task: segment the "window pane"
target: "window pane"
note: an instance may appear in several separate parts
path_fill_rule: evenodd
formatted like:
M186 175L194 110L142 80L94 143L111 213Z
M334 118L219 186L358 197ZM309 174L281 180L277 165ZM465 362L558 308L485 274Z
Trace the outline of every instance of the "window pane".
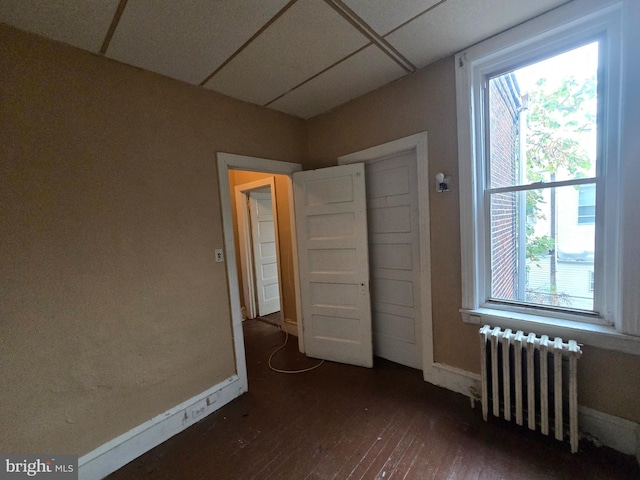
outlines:
M491 198L491 297L506 300L524 300L524 290L525 282L518 274L526 272L518 267L524 263L524 243L525 237L519 229L526 227L518 220L526 215L521 211L523 192L492 193Z
M581 185L579 188L578 218L578 224L591 224L595 223L595 214L596 194L595 185Z
M555 188L535 189L518 192L491 193L491 299L517 301L541 305L593 311L593 286L591 278L594 267L595 225L576 222L575 214L579 200L579 188L574 186Z
M596 166L598 42L594 42L556 56L489 79L489 122L488 183L490 188L591 177L595 176Z

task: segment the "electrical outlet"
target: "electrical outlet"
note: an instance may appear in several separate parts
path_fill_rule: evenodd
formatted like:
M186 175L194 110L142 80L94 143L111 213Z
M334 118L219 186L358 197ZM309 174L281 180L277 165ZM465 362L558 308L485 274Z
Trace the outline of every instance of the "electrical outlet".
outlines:
M206 411L206 405L203 405L198 408L192 410L192 417L194 420L204 416L204 415Z
M223 249L219 248L217 249L215 249L215 261L216 263L220 263L224 261L224 258Z

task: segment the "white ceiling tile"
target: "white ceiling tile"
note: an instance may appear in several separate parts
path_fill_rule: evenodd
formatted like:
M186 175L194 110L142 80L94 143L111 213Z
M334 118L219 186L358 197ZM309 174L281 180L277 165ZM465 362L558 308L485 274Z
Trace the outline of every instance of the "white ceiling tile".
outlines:
M266 30L209 81L205 86L221 93L253 103L264 105L367 44L369 40L353 27L341 16L323 1L313 0L299 0Z
M229 0L219 1L129 0L106 53L111 58L190 83L199 84L217 68L287 4L289 0Z
M376 46L371 45L344 61L282 97L268 107L307 119L319 114L384 85L406 74L402 68Z
M389 0L344 0L344 3L375 30L379 35L385 35L395 28L430 8L442 0L395 0L391 6Z
M305 118L309 118L404 75L403 71L324 0L298 0L207 82L206 87L248 102L265 105ZM107 52L107 56L132 65L195 84L200 84L286 6L290 0L128 0ZM341 0L417 67L422 67L569 1L564 0ZM100 50L121 0L0 0L0 21L24 30L95 52Z
M405 26L385 38L410 61L419 68L439 59L463 49L567 2L568 0L448 0L426 14L419 17Z
M99 53L118 6L120 0L58 0L54 1L32 0L1 0L0 5L0 21L17 28L31 32L87 50Z

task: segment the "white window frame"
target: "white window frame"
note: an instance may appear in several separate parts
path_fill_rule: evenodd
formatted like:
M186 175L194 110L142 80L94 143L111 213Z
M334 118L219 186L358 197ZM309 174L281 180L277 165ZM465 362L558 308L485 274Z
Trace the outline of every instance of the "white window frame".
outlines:
M625 118L622 111L623 81L630 93L632 83L629 78L623 78L623 45L631 40L623 35L624 14L625 0L576 0L461 52L455 56L456 73L460 191L462 286L462 316L465 323L486 324L572 338L584 343L639 354L640 348L640 320L637 315L640 306L629 302L622 284L623 273L623 230L620 219L624 215L621 188L625 173L620 151L625 152L624 137ZM485 151L484 91L488 77L500 71L507 71L526 63L550 56L596 38L603 39L604 54L600 60L604 82L599 85L599 113L600 153L597 176L596 249L595 253L596 287L594 302L598 316L548 310L523 306L505 305L488 301L490 288L487 284L489 263L486 215L489 205L484 205ZM625 257L635 253L627 249ZM635 289L627 288L627 295Z

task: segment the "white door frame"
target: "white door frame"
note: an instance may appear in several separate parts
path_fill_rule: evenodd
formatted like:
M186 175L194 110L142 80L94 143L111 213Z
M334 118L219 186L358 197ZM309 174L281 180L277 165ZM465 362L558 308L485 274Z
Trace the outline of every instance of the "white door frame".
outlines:
M416 148L418 179L418 195L420 220L421 284L421 303L424 307L423 318L423 377L428 382L468 396L470 387L478 388L479 375L461 369L436 362L434 358L433 329L430 274L431 268L429 225L429 189L428 158L428 139L426 131L338 158L338 163L360 162L388 155L393 155ZM245 392L247 387L246 362L244 348L235 252L228 174L229 169L235 169L289 175L296 171L302 171L302 166L297 164L224 153L218 153L218 169L225 247L227 258L227 270L237 368L239 378L244 382ZM294 278L296 293L296 306L299 318L301 311L297 256L297 242L294 228L292 228L292 238ZM298 338L300 351L304 352L303 334L301 330ZM289 202L293 207L293 197L291 181L289 179ZM295 226L294 209L291 208L291 224ZM304 328L303 322L298 319L298 329Z
M229 170L233 169L285 175L290 176L294 172L302 170L302 165L288 162L284 162L228 153L217 152L218 181L223 228L224 246L226 258L228 286L231 312L232 330L237 373L245 392L248 388L245 351L243 337L242 320L233 227L233 217L231 205L231 195L229 181ZM295 234L295 229L292 228L292 240L294 281L296 293L296 309L300 317L300 309L299 284L297 257L297 244ZM293 202L292 185L289 177L288 182L290 208L292 225L295 225ZM304 353L303 335L299 333L298 338L300 349ZM302 328L301 322L298 320L298 328Z
M274 176L235 186L236 211L238 223L239 245L243 288L247 318L254 318L258 315L255 297L255 287L254 264L250 244L252 236L249 214L246 200L250 191L261 188L270 187L275 229L276 256L278 276L278 285L281 309L282 311L282 274L280 258L278 224L278 219L275 182Z
M419 249L420 253L420 295L421 315L423 319L422 328L422 340L423 344L422 361L424 379L432 384L434 366L432 306L431 291L431 264L429 202L429 186L433 183L429 181L428 164L428 137L427 132L423 132L373 147L365 150L342 156L338 158L338 165L359 162L370 162L397 155L404 152L415 150L416 154L418 182Z
M461 369L436 362L434 358L433 327L431 287L431 263L429 205L429 197L430 187L434 183L429 181L428 162L428 136L426 131L357 152L339 157L338 163L364 162L376 160L382 157L396 155L403 152L415 149L416 153L418 184L418 196L421 270L421 299L423 322L422 326L423 344L423 378L428 382L465 395L469 397L472 387L478 389L479 375Z

